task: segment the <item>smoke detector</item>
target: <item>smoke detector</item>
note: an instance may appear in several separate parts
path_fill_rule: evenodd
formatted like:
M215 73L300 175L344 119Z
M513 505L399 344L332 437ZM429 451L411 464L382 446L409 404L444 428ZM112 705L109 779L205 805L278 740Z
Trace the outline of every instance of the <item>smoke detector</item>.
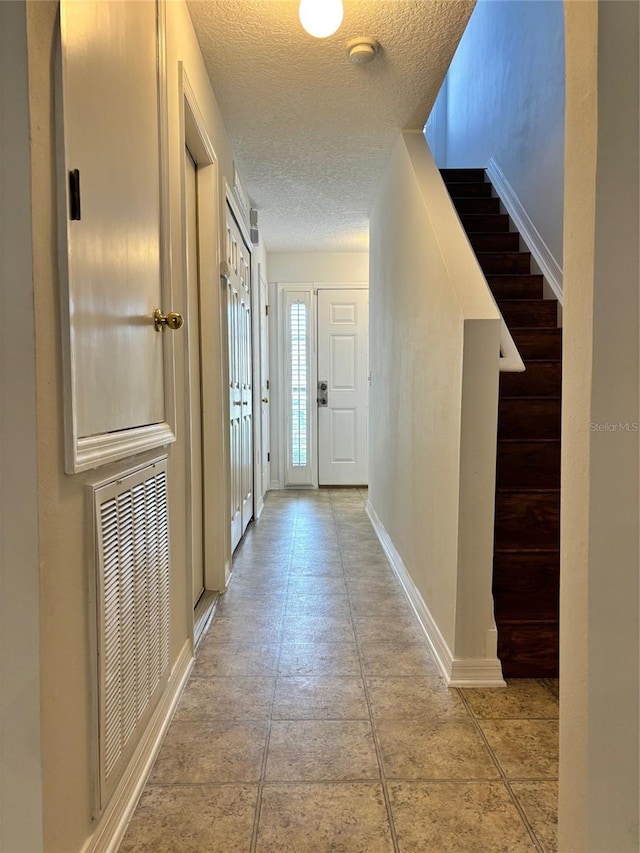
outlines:
M351 39L347 42L346 47L347 54L350 60L355 64L359 65L368 63L375 59L381 48L378 41L369 37L359 37Z

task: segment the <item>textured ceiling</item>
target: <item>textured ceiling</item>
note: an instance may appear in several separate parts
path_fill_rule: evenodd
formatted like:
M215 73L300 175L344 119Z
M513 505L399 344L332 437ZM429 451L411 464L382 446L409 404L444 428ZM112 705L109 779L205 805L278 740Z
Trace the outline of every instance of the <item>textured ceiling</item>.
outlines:
M298 0L189 0L188 5L236 157L236 165L252 205L258 209L260 230L269 251L356 251L368 248L368 216L381 175L400 129L423 127L475 0L344 0L344 20L336 35L320 41L306 34L298 21ZM356 66L346 56L345 43L356 35L378 38L383 50L371 64Z

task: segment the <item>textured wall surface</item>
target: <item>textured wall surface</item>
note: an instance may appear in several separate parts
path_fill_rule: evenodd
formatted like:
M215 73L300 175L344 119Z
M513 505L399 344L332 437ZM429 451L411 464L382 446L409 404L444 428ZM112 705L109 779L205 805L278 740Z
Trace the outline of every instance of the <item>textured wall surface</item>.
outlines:
M368 217L374 194L400 129L423 127L473 5L472 0L390 2L386 0L346 0L343 24L335 35L325 40L314 39L301 29L295 0L274 3L261 0L212 0L188 4L248 194L260 212L260 221L268 251L361 251L367 249ZM355 36L372 36L382 43L382 53L370 65L356 66L348 60L344 48L346 41Z
M450 167L485 167L491 156L496 160L558 264L562 268L563 189L564 175L564 27L563 4L560 0L530 0L526 3L507 0L479 0L456 53L447 76L446 103L446 161L438 165Z

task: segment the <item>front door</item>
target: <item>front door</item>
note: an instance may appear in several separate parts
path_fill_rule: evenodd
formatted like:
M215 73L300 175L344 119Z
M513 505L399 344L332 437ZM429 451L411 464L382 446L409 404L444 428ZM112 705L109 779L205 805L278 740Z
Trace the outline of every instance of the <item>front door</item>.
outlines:
M236 547L253 515L254 508L253 479L253 371L251 337L251 255L232 213L227 208L226 241L226 253L228 280L228 329L229 351L231 517L232 551Z
M319 289L318 295L318 481L320 486L339 485L365 485L368 481L367 425L368 419L368 289Z

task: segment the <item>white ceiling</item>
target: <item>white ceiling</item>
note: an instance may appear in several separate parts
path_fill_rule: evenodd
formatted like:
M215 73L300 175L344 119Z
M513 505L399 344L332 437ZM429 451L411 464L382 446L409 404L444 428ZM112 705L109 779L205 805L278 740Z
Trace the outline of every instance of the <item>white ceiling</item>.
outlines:
M258 209L261 234L269 251L362 251L368 247L368 216L381 175L399 130L423 128L475 0L346 0L343 24L335 35L322 41L311 37L299 25L297 0L188 0L188 5L236 157L236 166L253 206ZM370 36L379 39L383 50L371 64L356 66L346 56L345 43L354 36Z

